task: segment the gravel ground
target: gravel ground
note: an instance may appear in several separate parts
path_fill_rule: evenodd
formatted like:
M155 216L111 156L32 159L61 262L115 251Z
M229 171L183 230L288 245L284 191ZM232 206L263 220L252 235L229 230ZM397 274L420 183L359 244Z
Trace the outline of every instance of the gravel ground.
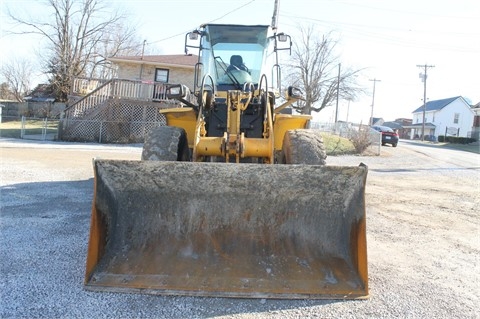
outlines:
M367 182L367 238L368 242L370 299L355 301L329 300L278 300L178 297L88 292L83 289L84 269L88 237L93 184L92 158L140 159L141 145L121 146L0 139L1 164L0 169L1 210L0 223L0 318L400 318L479 318L480 256L480 162L480 155L451 151L443 153L424 146L402 143L396 148L382 147L382 155L373 157L344 156L326 158L329 165L357 165L361 162L367 163L370 170Z

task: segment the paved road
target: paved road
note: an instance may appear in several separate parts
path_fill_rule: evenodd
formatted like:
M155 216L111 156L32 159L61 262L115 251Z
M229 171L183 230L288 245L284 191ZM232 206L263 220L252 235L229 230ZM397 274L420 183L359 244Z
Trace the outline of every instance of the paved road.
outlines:
M408 141L402 140L401 146L430 157L432 160L446 163L454 166L468 168L480 168L480 155L476 153L463 151L454 149L444 148L439 147L431 144L413 141Z

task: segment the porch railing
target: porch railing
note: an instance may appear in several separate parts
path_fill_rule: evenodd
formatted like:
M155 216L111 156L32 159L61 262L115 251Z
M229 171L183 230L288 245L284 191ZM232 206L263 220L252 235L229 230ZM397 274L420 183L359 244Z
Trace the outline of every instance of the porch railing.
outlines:
M113 80L110 80L101 84L90 92L74 102L65 109L64 113L64 117L71 119L76 118L84 118L102 105L105 101L111 97L111 84Z
M144 81L124 79L112 79L108 80L100 79L75 78L73 83L71 95L75 97L71 105L65 109L65 118L84 118L101 106L107 99L128 99L140 101L167 101L176 102L167 98L166 91L168 84L164 83L158 83L151 81Z
M74 79L73 84L71 90L71 94L77 96L85 96L87 95L110 80L110 79L88 78L79 77Z
M71 94L74 96L86 96L91 94L99 88L108 83L111 83L111 92L112 97L134 99L147 101L152 100L166 100L167 98L165 92L168 85L167 83L161 83L150 81L145 81L125 79L101 79L75 78L72 86L72 90Z

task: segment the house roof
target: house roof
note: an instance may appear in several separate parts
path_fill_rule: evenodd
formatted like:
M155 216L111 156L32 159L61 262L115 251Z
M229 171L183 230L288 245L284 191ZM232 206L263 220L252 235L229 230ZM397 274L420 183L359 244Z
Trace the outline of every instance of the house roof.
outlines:
M34 102L54 102L56 99L55 94L52 90L52 87L48 84L39 84L31 93L24 97L24 100Z
M393 122L391 121L387 121L389 122L385 122L384 121L383 126L391 127L389 128L396 129L401 129L402 127L403 126L399 123L394 121Z
M475 116L480 116L480 102L476 104L471 106L471 110L474 112Z
M434 111L443 109L446 106L459 98L463 98L461 96L457 96L455 97L438 100L430 101L426 103L425 111ZM416 113L423 112L423 105L419 107L414 111L411 113Z
M384 119L383 118L373 117L372 120L372 125L383 125L384 121Z
M186 67L191 67L193 68L198 61L198 55L187 54L189 55L181 54L183 55L154 55L134 56L124 56L114 57L108 58L109 61L116 62L120 62L140 64L149 64L164 65Z
M410 118L396 118L394 122L399 124L402 125L408 125L412 124L413 120Z

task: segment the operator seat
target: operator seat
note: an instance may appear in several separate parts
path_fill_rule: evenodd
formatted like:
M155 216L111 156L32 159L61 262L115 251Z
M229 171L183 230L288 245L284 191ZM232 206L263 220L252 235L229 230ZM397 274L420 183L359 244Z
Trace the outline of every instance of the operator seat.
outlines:
M247 68L243 62L243 60L242 56L238 55L232 55L230 59L230 64L227 69L227 73L228 72L235 70L242 70L247 72L250 73L248 68Z

